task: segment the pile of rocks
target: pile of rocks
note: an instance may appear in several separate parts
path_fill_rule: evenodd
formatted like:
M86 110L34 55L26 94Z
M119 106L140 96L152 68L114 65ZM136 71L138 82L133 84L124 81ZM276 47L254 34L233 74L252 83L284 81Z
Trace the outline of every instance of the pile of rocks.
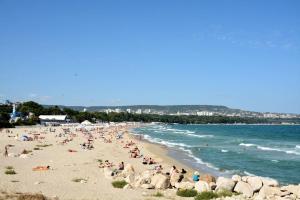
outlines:
M122 173L112 176L113 172L107 168L104 169L104 174L106 178L125 180L128 184L124 189L134 188L153 189L166 189L170 188L185 189L194 189L198 192L211 191L217 192L224 191L230 191L242 194L241 195L229 197L225 199L239 199L244 198L258 200L268 199L283 200L300 200L300 185L289 185L280 187L277 181L273 179L254 176L243 176L235 175L230 178L220 177L216 180L212 175L201 175L200 180L196 183L186 180L179 182L180 177L173 176L171 179L170 176L162 174L156 174L151 171L145 171L139 174L136 174L132 165L128 164L125 168Z

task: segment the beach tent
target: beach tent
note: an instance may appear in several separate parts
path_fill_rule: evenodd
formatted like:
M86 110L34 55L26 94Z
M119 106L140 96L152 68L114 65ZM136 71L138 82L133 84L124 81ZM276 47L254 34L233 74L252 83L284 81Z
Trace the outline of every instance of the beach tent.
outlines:
M92 123L90 121L86 120L81 123L83 125L92 125Z

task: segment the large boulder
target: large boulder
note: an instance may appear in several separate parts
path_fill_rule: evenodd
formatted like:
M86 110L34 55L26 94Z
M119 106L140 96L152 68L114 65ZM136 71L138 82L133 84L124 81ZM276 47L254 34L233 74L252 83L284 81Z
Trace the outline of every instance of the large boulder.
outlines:
M135 187L139 187L143 184L150 184L151 182L151 178L153 175L151 171L147 170L147 171L142 172L140 175L135 177L135 181L134 185Z
M281 189L277 187L273 187L265 185L260 189L260 190L256 199L260 199L273 198L276 196L281 196L282 194L281 190L279 190Z
M170 178L170 182L172 187L173 185L175 188L175 183L179 183L178 182L180 179L180 173L174 173Z
M199 180L207 182L207 183L216 182L216 178L213 176L209 174L203 174L205 175L201 175L199 179Z
M155 186L156 189L166 189L170 187L170 178L168 176L161 174L158 174L154 175L151 179L151 184Z
M216 191L228 190L226 191L233 191L233 189L236 183L231 179L222 177L220 177L217 179L216 186L217 184Z
M211 187L210 186L206 181L201 181L201 180L195 183L195 190L200 193L203 192L207 191L211 191Z
M194 183L186 181L186 182L175 183L175 187L179 189L193 189L195 185Z
M237 182L242 180L242 177L238 175L233 175L232 178L233 181Z
M131 174L134 174L135 172L134 168L131 164L127 164L122 172L122 174L125 178L126 177Z
M247 182L248 178L252 176L244 176L242 177L241 177L243 182Z
M263 183L260 177L249 177L247 180L247 182L252 188L254 192L256 192L260 190L263 185Z
M281 191L287 191L297 196L297 198L300 198L300 185L289 185L281 187Z
M128 175L125 179L126 182L130 184L133 184L135 180L135 175L133 174L129 174L131 175Z
M240 193L242 193L244 197L250 198L251 197L252 197L254 192L250 184L246 183L242 181L239 181L234 188L234 191Z
M268 178L262 177L261 177L261 179L263 183L264 186L270 186L275 187L279 186L278 180L277 182L275 179Z

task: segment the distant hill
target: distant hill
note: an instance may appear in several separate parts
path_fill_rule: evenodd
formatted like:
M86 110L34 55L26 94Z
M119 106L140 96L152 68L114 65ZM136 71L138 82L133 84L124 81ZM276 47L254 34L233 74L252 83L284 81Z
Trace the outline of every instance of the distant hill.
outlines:
M141 105L119 106L91 106L87 107L81 106L67 106L59 105L60 108L70 108L78 111L82 111L84 108L85 110L94 112L101 111L108 109L113 109L111 110L119 109L124 110L129 109L133 110L142 109L142 110L151 109L151 111L158 111L163 112L167 114L180 112L183 113L192 113L198 111L218 112L223 113L234 113L247 112L249 111L244 111L240 109L234 109L219 105ZM50 107L54 105L52 105L44 105L44 107Z

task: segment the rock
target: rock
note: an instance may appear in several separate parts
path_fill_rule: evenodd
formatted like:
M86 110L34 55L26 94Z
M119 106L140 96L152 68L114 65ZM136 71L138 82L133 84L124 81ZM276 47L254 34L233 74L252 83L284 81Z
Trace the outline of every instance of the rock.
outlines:
M19 156L13 153L8 153L8 157L17 157Z
M269 178L261 177L261 179L263 183L264 186L270 186L275 187L279 186L279 184L276 180Z
M242 181L239 181L234 188L234 191L240 193L242 193L244 197L245 197L249 198L253 196L253 192L254 193L252 188L251 185Z
M28 156L27 154L26 154L21 154L19 157L24 159L29 157Z
M122 172L122 174L126 177L131 174L134 174L135 172L135 171L132 165L131 164L127 164Z
M263 183L260 177L250 177L247 179L247 183L250 184L250 185L252 188L254 192L256 192L260 190L263 185Z
M258 194L257 199L264 199L268 197L279 196L281 196L281 193L280 188L267 186L268 185L264 185L260 190Z
M124 186L123 189L132 189L132 185L128 184Z
M226 190L231 191L232 191L236 183L231 179L222 177L220 177L217 179L216 186L217 184L216 191Z
M217 186L216 183L213 182L209 183L209 185L211 190L215 190Z
M135 180L135 175L133 174L129 174L131 175L128 175L125 179L126 182L130 184L133 184Z
M154 185L150 184L143 184L142 183L141 188L146 189L154 189L155 188Z
M185 182L175 183L175 187L179 189L193 189L195 184L191 182L187 182L189 181Z
M149 171L145 171L140 175L135 177L135 181L134 185L135 187L139 187L143 184L150 184L151 182L151 177L153 176L151 172Z
M170 187L170 178L168 176L161 174L158 174L154 175L151 179L151 184L155 186L156 189L166 189Z
M84 184L82 183L87 183L87 180L82 180L84 179L80 180L80 183Z
M250 176L243 176L242 179L243 182L247 182L247 181Z
M172 176L171 176L170 180L171 186L175 186L175 183L179 183L178 182L180 179L180 174L178 173L176 173Z
M206 191L211 191L211 187L209 185L206 181L201 181L201 180L195 183L195 190L200 193Z
M209 174L203 174L205 175L201 175L199 179L200 180L207 182L207 183L216 182L216 178L213 176Z
M238 175L233 175L232 178L233 181L237 182L242 180L242 177Z
M281 187L281 190L290 192L291 193L295 195L299 198L300 198L300 185L287 185L289 186L285 186Z

